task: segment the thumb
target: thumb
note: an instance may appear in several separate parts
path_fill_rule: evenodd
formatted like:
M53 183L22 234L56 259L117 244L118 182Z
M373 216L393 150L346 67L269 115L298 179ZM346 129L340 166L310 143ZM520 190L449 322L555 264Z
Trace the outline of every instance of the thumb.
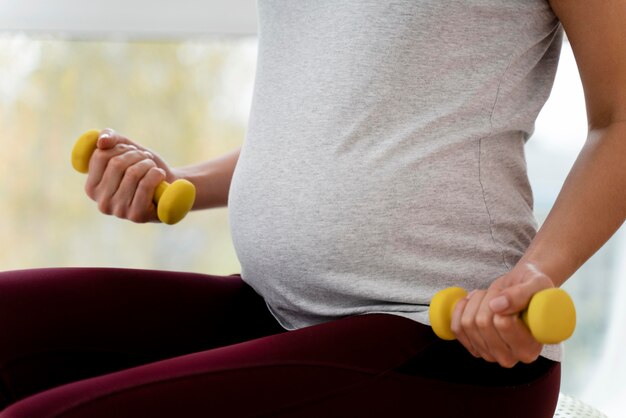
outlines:
M536 293L542 290L553 286L550 280L546 281L539 277L525 281L501 290L499 294L489 301L489 308L495 313L502 315L510 315L518 313L526 309L532 298Z
M122 143L122 144L135 145L134 143L127 138L119 134L112 129L107 128L101 131L98 139L97 144L98 149L104 150L113 148L116 145Z

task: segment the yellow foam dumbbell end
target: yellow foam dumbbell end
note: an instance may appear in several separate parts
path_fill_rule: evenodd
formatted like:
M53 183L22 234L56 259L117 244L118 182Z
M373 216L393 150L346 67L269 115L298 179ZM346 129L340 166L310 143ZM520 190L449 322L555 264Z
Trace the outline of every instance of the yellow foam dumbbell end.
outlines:
M528 306L521 314L521 318L537 341L543 344L555 344L570 338L574 331L576 322L575 307L571 298L562 288L550 288L538 292L532 297ZM463 289L458 287L451 287L438 292L432 299L429 311L429 315L432 328L436 335L445 340L452 340L456 338L451 328L452 314L457 302L466 296L467 292Z
M73 168L77 171L84 174L88 173L90 158L97 147L97 143L100 131L94 129L87 131L80 136L72 149L71 160Z
M157 207L157 215L160 221L166 224L174 224L182 220L191 209L194 203L196 194L195 186L190 182L181 178L170 184L164 181L157 186L153 200ZM73 148L71 156L71 160L73 168L81 173L87 173L89 168L89 161L93 153L97 147L97 143L100 131L94 129L86 132L78 138Z
M451 328L452 315L457 302L467 295L467 290L457 287L451 287L436 293L431 301L429 312L429 316L432 328L436 335L442 339L447 340L454 340L456 337Z
M191 209L195 200L196 192L195 186L190 182L183 179L179 179L170 184L164 181L160 183L155 191L154 200L157 205L157 214L160 221L166 224L175 224L184 218Z
M576 313L574 304L571 298L563 289L557 288L549 288L541 291L535 294L532 298L527 309L522 312L522 320L527 325L535 339L540 342L546 344L555 344L570 338L575 329L576 323Z

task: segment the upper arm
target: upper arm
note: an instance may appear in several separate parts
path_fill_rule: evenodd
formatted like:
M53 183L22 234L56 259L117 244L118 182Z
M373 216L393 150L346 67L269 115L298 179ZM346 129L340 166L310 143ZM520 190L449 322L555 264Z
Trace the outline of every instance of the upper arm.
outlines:
M550 0L550 4L563 26L570 42L578 67L584 91L588 117L589 129L604 127L614 122L626 121L626 0Z

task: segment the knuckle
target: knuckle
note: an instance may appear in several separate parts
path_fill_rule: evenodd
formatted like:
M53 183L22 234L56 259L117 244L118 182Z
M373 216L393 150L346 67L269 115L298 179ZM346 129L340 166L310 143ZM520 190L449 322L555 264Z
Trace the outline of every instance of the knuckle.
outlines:
M138 190L147 195L152 196L154 190L158 184L160 178L152 174L152 170L139 182L138 186Z
M90 182L87 182L84 187L84 190L86 194L90 199L95 201L96 199L95 193L95 189Z
M538 348L534 350L523 350L518 356L519 360L526 364L534 362L539 357L541 350L542 349Z
M154 191L155 187L148 184L148 182L142 181L139 185L136 192L136 201L137 207L142 210L146 210L151 207L153 203Z
M529 364L535 361L538 357L538 355L526 354L527 353L520 355L520 361L526 364Z
M135 214L131 212L128 216L127 219L132 222L136 223L140 223L139 217Z
M150 169L148 177L151 183L152 187L156 187L161 181L165 180L165 175L156 165Z
M156 178L155 179L156 184L165 179L166 177L165 171L159 168L155 163L153 168L151 170L152 175Z
M150 173L151 169L156 166L154 162L151 160L144 157L141 161L134 165L133 168L138 171L137 172L142 177Z
M139 181L142 177L142 172L141 167L137 166L138 165L133 165L127 169L125 173L125 177L127 177L131 180L135 181Z
M469 351L469 352L473 357L477 358L481 358L481 357L479 353L476 349L472 348L467 350Z
M121 205L116 205L112 212L113 212L113 215L119 218L125 218L127 217L126 208Z
M493 319L493 322L497 329L501 331L507 332L512 330L514 324L513 320L509 317L504 316L500 315L495 315Z
M142 196L144 195L148 195L151 190L151 188L148 179L144 178L138 183L136 191L142 194Z
M98 201L98 208L103 214L110 215L113 213L112 208L110 201L109 201L105 199L101 199L103 200Z
M136 223L144 223L147 221L145 215L135 211L133 211L128 214L128 219L133 222Z
M127 155L128 153L127 158L131 159L133 162L137 162L138 163L148 159L143 152L135 148L131 150L126 153Z
M492 320L490 316L485 314L478 314L475 319L475 323L476 325L479 329L483 329L487 328L492 324Z
M500 359L499 358L498 362L502 367L506 368L510 368L514 367L517 363L518 362L514 359L510 357L505 357Z
M100 165L106 163L106 162L109 157L106 153L98 149L96 149L92 155L91 158L90 162L90 166L92 166L96 164Z
M110 159L108 163L109 167L115 170L120 170L124 168L124 162L125 158L124 158L123 154L121 155L115 156Z
M465 330L473 328L474 324L473 320L471 318L463 317L460 322L461 328Z
M491 363L495 363L496 361L496 359L484 351L478 351L479 356L486 361Z

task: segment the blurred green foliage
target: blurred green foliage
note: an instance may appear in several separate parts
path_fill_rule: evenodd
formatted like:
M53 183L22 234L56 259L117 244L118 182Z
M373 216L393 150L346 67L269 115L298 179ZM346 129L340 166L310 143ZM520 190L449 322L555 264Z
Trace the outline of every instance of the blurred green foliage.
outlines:
M214 274L231 274L240 270L231 241L226 208L192 213L178 225L136 224L101 214L83 191L85 177L72 170L68 158L75 139L86 129L111 127L155 151L173 166L188 165L216 157L241 145L244 138L255 68L256 40L252 38L217 38L209 40L182 42L81 42L56 39L33 39L18 35L0 36L0 233L0 270L60 266L105 266L193 271Z

